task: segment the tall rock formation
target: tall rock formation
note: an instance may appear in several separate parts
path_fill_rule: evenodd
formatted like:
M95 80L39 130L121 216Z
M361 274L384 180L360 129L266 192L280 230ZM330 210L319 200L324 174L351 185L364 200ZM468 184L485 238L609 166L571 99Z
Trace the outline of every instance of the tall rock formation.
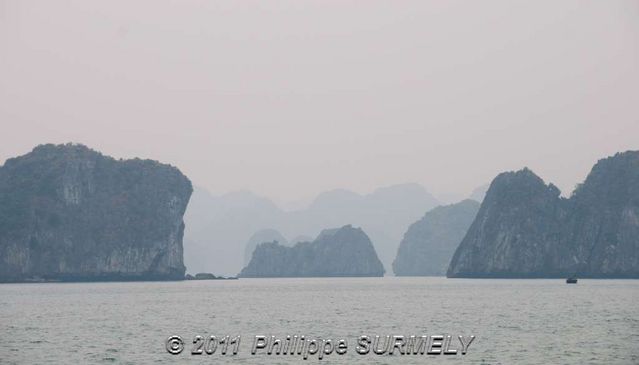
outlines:
M176 168L148 160L117 160L77 144L55 145L40 145L26 155L7 160L0 170L0 281L51 280L150 280L183 279L184 273L182 240L184 228L183 217L192 189L190 181Z
M312 242L299 242L292 247L282 246L275 242L261 244L257 246L250 262L240 273L239 277L360 277L383 276L384 269L368 236L360 229L349 225L338 229L325 230Z
M393 263L393 270L396 276L444 276L453 254L473 221L479 208L479 203L468 199L455 204L437 207L427 212L421 219L410 226L400 244L395 261Z
M568 202L568 213L565 221L566 231L562 238L562 244L570 254L562 263L563 267L574 268L584 276L603 277L639 277L639 151L629 151L601 160L595 165L584 183L577 188Z
M559 190L552 184L547 185L528 169L500 174L493 181L474 221L454 255L447 273L449 277L562 277L574 275L582 277L639 277L639 151L629 151L601 160L595 165L584 183L577 188L570 199L561 198Z

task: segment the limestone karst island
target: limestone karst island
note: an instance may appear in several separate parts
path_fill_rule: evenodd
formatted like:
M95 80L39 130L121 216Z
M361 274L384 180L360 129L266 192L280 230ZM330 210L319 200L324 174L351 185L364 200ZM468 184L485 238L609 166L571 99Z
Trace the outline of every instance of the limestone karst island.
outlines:
M481 202L467 199L455 204L423 209L422 214L404 228L403 238L397 239L392 267L385 268L378 255L376 243L363 229L346 222L336 228L326 227L313 239L310 232L289 241L274 228L245 233L249 243L235 251L244 265L237 275L243 278L272 277L372 277L385 275L502 278L559 278L572 276L598 278L639 278L639 151L626 151L601 159L569 197L562 197L558 188L544 181L529 169L501 173L493 180ZM183 242L186 227L184 216L193 190L191 181L176 167L149 160L117 160L79 144L39 145L25 155L8 159L0 169L0 282L69 281L183 280L188 269L184 262L184 250L201 250ZM310 225L296 216L280 227ZM203 250L198 254L203 262L214 257ZM188 278L218 278L213 274L202 273ZM371 230L383 232L384 222L380 220ZM375 214L359 209L350 219L357 220L357 214ZM350 201L361 206L360 200Z

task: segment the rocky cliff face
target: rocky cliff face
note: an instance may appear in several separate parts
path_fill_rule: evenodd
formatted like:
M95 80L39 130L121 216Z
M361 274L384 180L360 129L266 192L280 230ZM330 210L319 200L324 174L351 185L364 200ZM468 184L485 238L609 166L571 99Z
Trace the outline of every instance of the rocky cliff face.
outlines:
M552 184L547 185L529 169L501 174L492 182L475 220L454 255L447 273L449 277L562 277L576 275L583 277L639 277L639 151L620 153L599 161L594 167L584 183L577 188L569 200L560 198L558 189Z
M183 279L184 273L182 239L184 226L182 218L192 191L191 183L178 169L149 160L115 160L81 145L39 145L29 154L8 160L0 169L0 281L20 281L37 279L54 280L148 280Z
M360 229L349 225L335 230L325 230L312 242L298 242L294 247L286 247L274 242L261 244L257 246L250 262L240 273L239 277L356 277L383 276L384 269L368 236Z
M473 200L465 200L455 204L437 207L426 213L421 219L410 226L400 244L395 261L393 263L393 270L396 276L441 276L445 275L452 256L472 222L479 208L479 203Z
M565 220L566 231L562 237L562 245L568 254L561 263L563 267L572 268L589 276L600 277L639 277L639 151L618 153L613 157L601 160L595 165L584 183L577 188L568 202L568 212Z

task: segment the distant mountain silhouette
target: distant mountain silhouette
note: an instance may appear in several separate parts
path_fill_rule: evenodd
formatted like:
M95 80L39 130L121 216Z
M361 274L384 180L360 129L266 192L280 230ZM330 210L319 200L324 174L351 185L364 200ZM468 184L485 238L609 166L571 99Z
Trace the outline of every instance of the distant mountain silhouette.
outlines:
M454 204L437 207L429 211L418 221L410 225L401 242L393 266L394 273L398 276L444 276L453 255L459 244L464 237L479 208L480 204L473 200L468 199Z
M313 241L313 238L310 236L303 235L300 235L296 236L288 242L292 245L293 245L299 242L308 242Z
M245 243L256 231L269 227L273 227L282 220L284 213L271 201L247 191L229 193L221 196L214 196L207 191L199 187L195 187L184 218L185 222L184 259L188 272L211 272L216 274L235 275L242 266Z
M247 191L231 193L220 196L213 196L204 189L196 187L185 215L185 264L190 272L212 272L218 274L235 275L243 268L245 244L255 232L265 229L275 229L285 237L305 236L315 238L324 227L339 227L351 224L362 227L368 234L384 266L390 268L401 239L408 226L422 216L425 212L438 205L438 201L419 184L402 184L377 189L372 193L363 195L343 189L329 191L319 194L307 209L287 212L279 208L271 201Z
M490 185L489 183L479 186L472 191L469 197L469 199L474 200L481 203L483 200Z
M251 236L246 244L244 252L244 265L246 266L250 261L254 250L257 245L261 243L268 242L276 242L281 245L286 246L288 245L288 241L281 233L276 230L272 229L263 229L256 232Z

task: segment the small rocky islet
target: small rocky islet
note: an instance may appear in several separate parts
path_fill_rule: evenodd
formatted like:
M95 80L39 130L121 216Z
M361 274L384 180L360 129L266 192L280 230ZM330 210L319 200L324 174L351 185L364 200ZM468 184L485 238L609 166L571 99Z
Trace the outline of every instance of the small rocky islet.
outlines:
M379 277L384 275L385 270L369 238L361 228L356 228L349 225L340 228L323 230L313 242L299 242L291 247L283 246L276 242L267 242L259 244L255 249L250 262L239 274L239 278L272 277Z

